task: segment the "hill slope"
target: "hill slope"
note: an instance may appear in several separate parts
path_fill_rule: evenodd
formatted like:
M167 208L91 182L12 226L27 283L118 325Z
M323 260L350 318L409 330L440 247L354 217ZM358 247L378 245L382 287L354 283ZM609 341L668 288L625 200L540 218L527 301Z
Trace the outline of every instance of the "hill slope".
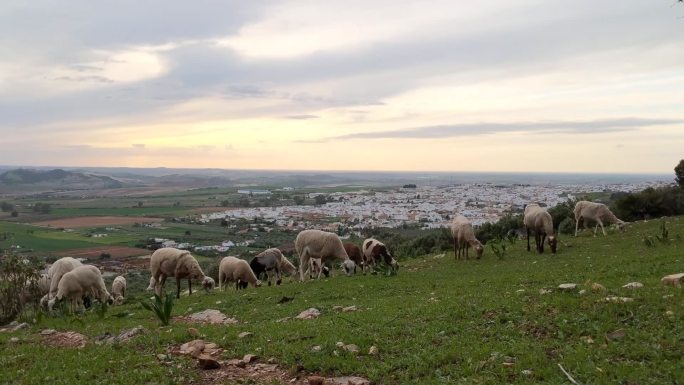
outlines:
M20 169L14 169L0 174L0 189L44 188L45 189L89 189L118 188L124 186L121 182L108 176L90 174L59 169L48 170Z
M381 384L428 384L461 383L500 384L569 383L557 365L561 365L581 384L647 384L680 383L684 369L684 290L660 285L663 275L684 272L684 218L668 219L671 242L647 248L642 237L657 234L660 221L632 224L624 234L612 232L606 237L562 237L557 256L525 252L523 241L510 246L506 257L499 261L487 247L484 259L456 262L452 254L405 261L396 277L366 275L349 278L340 275L324 281L300 283L287 282L277 287L197 294L179 299L173 310L176 316L211 308L237 318L241 323L230 326L195 325L205 340L219 343L226 359L253 353L265 360L271 357L293 374L320 373L326 375L361 375ZM144 311L133 297L126 306L111 308L103 321L90 311L76 323L72 318L44 317L39 325L14 333L0 333L0 361L16 370L0 371L0 383L55 383L57 378L66 383L109 383L128 384L154 382L185 383L224 383L203 375L187 357L166 356L168 347L195 339L188 334L188 325L176 322L167 328L160 328L150 312ZM150 332L125 345L103 346L89 343L83 350L48 348L40 344L42 329L75 330L93 339L106 332L114 334L141 324ZM323 314L315 320L277 322L313 306ZM353 354L336 347L337 341L360 346L360 355ZM579 289L590 288L590 282L599 282L608 290L579 294ZM559 283L578 282L578 290L567 292L557 289ZM333 307L356 305L358 312L338 313ZM632 280L646 285L636 291L621 287ZM630 302L612 302L605 299L611 295L632 298ZM379 356L366 354L371 346L379 348ZM129 282L144 281L146 277L129 275ZM237 334L247 331L255 335L240 340ZM167 291L174 292L173 280L167 281ZM131 290L140 299L150 294ZM295 299L279 305L283 296ZM10 337L19 337L19 343L9 343Z

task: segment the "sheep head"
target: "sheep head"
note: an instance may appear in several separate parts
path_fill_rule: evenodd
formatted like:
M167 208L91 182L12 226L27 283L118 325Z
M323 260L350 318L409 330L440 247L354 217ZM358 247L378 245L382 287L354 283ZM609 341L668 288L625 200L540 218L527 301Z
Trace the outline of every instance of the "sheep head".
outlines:
M345 274L348 276L352 276L354 273L356 264L355 263L355 262L350 259L348 259L344 261L342 265L345 271Z
M551 251L554 255L556 253L557 245L557 238L554 236L549 236L548 239L548 243L551 249Z
M213 291L215 284L215 282L213 278L206 276L205 276L202 282L202 286L207 293L211 292L212 289Z
M475 247L476 253L477 255L477 259L480 259L482 256L484 251L484 247L480 244L476 246Z
M202 270L198 263L192 263L189 269L189 277L193 279L204 279L205 275Z
M114 304L117 305L122 305L124 301L124 297L119 295L114 300Z
M619 220L616 224L620 232L625 232L626 222Z

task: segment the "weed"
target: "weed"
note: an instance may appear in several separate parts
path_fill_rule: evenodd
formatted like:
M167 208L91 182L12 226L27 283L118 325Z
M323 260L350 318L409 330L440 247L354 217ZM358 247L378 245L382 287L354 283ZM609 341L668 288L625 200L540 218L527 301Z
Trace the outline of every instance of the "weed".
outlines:
M173 307L173 295L165 295L163 300L160 296L154 294L154 301L146 302L140 301L141 306L145 309L153 312L157 317L163 326L169 325L171 319L171 315Z

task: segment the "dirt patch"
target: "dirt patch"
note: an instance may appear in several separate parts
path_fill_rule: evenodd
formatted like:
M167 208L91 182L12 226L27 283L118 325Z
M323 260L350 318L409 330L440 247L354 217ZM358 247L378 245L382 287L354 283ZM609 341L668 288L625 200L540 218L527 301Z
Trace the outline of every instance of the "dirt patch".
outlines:
M152 223L161 222L165 219L154 217L142 217L102 216L85 216L83 217L74 217L35 222L33 224L35 225L58 228L74 228L93 227L113 225L130 225L136 223Z
M238 320L229 317L217 310L212 309L208 309L201 312L195 313L188 316L180 316L174 317L174 320L179 321L183 323L197 323L218 325L222 324L224 325L237 324Z
M88 338L82 334L71 331L66 332L56 332L48 335L44 337L44 343L56 347L66 347L81 348L85 347L88 341Z
M67 250L55 253L56 256L63 257L84 258L88 259L93 258L99 258L102 253L106 253L110 255L111 258L118 259L128 257L136 257L151 254L150 250L123 246L103 246L101 247L96 247L80 249ZM148 264L150 263L146 260L144 261Z

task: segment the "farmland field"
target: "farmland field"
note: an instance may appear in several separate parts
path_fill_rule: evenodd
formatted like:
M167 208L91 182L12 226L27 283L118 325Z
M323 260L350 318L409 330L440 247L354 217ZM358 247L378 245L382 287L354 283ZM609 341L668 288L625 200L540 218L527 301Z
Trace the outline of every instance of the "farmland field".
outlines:
M671 239L649 247L642 241L645 236L658 234L661 220L630 224L626 233L610 232L608 236L593 237L588 233L562 238L557 256L527 252L522 241L510 245L503 259L496 258L488 246L483 260L454 261L453 254L428 255L412 260L402 260L398 276L360 275L350 278L339 275L322 281L300 283L287 280L282 286L224 292L198 293L178 299L172 314L183 315L214 308L240 320L237 325L219 326L174 322L168 327L159 327L155 317L136 302L147 296L139 288L129 294L126 306L112 307L101 321L93 311L77 317L44 316L28 330L0 334L2 367L21 369L0 371L1 383L118 383L221 383L202 375L190 358L168 355L169 348L196 338L188 335L188 327L195 327L205 340L215 342L225 350L221 359L240 357L246 353L257 354L263 362L271 358L293 377L314 373L328 376L353 374L368 378L379 384L537 384L569 384L559 364L581 384L680 384L684 370L684 290L659 283L664 275L683 272L684 222L680 217L667 219ZM91 339L84 349L49 348L41 344L40 329L75 330ZM92 341L104 333L115 334L140 324L149 332L124 345L95 345ZM321 316L312 320L283 320L311 307L321 310ZM361 351L355 355L336 346L337 342L357 345ZM645 284L640 290L621 287L632 280ZM556 288L563 283L578 283L577 289L565 291ZM354 305L359 311L340 313L334 307ZM145 282L146 277L136 272L129 280ZM242 340L236 336L243 331L255 334ZM377 346L379 355L367 354L371 346ZM594 282L604 285L605 289L591 290ZM167 291L175 291L173 281L168 282ZM632 300L610 300L611 296L628 298ZM294 299L279 305L283 296ZM10 337L18 338L19 343L9 343Z

